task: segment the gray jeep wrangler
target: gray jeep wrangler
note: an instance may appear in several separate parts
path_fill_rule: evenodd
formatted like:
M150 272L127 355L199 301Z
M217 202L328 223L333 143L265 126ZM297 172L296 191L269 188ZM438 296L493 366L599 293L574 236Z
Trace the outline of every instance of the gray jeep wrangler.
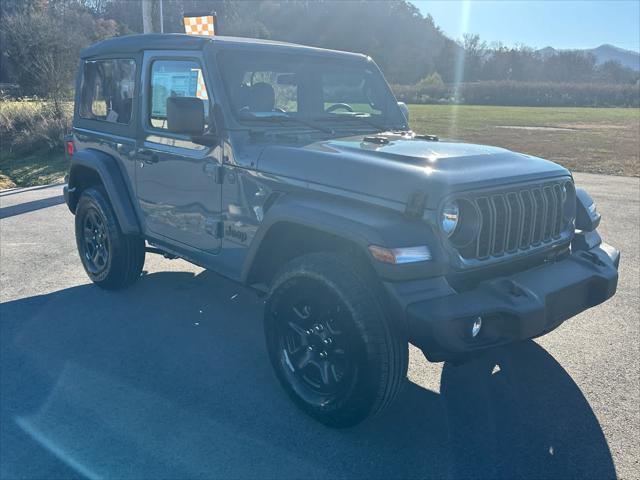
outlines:
M410 131L406 106L397 102L375 63L368 56L252 39L174 35L138 35L107 40L83 50L78 73L73 130L66 143L71 165L64 196L75 219L77 247L86 272L93 282L107 289L125 288L141 276L146 251L182 258L266 293L264 324L268 354L278 379L294 402L315 419L334 427L351 426L386 408L398 394L406 377L409 341L422 350L429 360L459 362L489 348L543 335L571 317L610 298L616 291L619 251L602 242L596 230L601 218L587 193L575 188L571 174L556 163L494 147L446 142Z

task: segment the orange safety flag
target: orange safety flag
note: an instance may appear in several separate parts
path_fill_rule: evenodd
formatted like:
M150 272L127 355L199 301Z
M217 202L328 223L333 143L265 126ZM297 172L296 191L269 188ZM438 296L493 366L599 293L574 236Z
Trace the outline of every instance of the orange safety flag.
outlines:
M185 33L192 35L215 36L215 15L209 14L211 15L193 16L184 15L184 19Z
M215 36L215 15L209 14L211 15L185 15L184 18L185 33L189 35L211 36ZM197 88L196 97L198 98L207 99L208 97L201 70L198 72Z

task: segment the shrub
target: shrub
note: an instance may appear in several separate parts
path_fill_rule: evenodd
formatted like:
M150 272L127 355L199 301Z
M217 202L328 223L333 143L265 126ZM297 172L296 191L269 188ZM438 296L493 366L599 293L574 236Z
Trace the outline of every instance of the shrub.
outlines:
M480 105L582 107L640 107L640 86L636 84L609 84L593 83L583 84L540 82L486 81L484 82L461 83L456 90L453 85L426 85L421 82L415 85L396 85L392 87L399 100L409 103L460 103Z
M444 83L440 75L436 72L435 72L420 80L416 85L419 89L423 88L438 87L443 87Z
M26 101L0 101L0 146L2 155L28 154L37 151L51 151L63 148L64 135L70 131L72 112L72 107L70 103L57 103L31 100Z

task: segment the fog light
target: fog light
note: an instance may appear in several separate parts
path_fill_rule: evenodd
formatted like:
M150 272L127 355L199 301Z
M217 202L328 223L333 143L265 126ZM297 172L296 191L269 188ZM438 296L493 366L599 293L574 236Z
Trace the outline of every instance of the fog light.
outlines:
M473 338L477 337L482 327L482 317L478 316L474 321L472 326L471 333Z

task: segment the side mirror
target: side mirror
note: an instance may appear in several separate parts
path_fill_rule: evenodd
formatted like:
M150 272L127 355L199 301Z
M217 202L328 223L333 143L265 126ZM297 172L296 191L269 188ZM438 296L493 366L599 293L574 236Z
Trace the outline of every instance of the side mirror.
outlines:
M402 112L406 120L408 124L409 122L409 111L408 107L405 102L397 102L398 106Z
M222 140L222 133L224 130L224 118L222 109L218 103L213 103L210 112L210 116L211 118L208 130L206 132L195 135L191 135L191 141L194 143L205 146L212 147L219 145Z
M205 125L204 116L204 104L203 100L195 97L167 97L167 127L170 132L195 136L203 136Z
M584 190L579 187L576 191L576 208L575 225L577 229L587 232L590 232L596 230L600 223L601 217L597 210L594 202L590 195Z

